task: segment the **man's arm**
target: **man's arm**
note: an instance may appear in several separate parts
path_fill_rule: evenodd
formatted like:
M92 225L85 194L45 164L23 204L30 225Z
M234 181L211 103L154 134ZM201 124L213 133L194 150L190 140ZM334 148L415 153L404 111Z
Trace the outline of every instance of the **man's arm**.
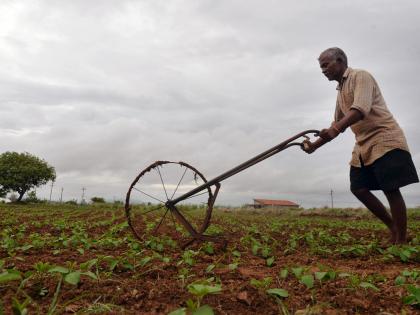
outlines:
M336 122L334 121L329 128L321 130L319 134L319 138L313 143L308 140L304 141L303 150L308 153L312 153L321 146L337 137L338 135L346 130L346 128L359 121L363 118L363 114L359 110L355 109L350 109L347 113L343 118Z

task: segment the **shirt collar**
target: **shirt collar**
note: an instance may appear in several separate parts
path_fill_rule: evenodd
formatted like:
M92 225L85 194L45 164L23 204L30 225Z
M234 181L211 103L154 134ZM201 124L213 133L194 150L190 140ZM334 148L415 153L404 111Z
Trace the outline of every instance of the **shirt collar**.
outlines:
M344 73L342 78L341 82L337 84L336 90L341 90L342 85L343 86L345 79L347 79L347 78L352 70L352 68L348 67L347 68Z

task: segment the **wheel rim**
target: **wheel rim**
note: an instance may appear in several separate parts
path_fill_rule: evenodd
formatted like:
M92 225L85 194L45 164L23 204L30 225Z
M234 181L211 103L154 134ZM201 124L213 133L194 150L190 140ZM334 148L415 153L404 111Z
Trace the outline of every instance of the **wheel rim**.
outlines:
M204 176L196 169L190 165L183 162L157 161L146 168L134 179L127 193L125 207L126 214L129 225L137 238L143 240L146 235L167 235L173 238L178 239L189 236L187 230L176 218L172 211L165 204L168 200L172 200L185 193L207 182ZM209 224L212 208L212 202L213 194L211 188L209 187L196 194L176 204L176 209L194 229L197 233L202 234L206 229Z

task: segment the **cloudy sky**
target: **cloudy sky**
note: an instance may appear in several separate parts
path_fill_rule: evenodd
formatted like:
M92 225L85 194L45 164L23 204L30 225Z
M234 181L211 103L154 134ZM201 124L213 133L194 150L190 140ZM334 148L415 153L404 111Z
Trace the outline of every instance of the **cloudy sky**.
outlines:
M420 2L383 0L321 1L176 0L20 1L0 0L0 151L26 151L41 157L56 168L57 180L53 188L52 199L59 200L62 187L64 200L81 199L82 187L86 188L86 198L101 196L110 200L123 199L130 183L141 170L156 160L185 161L193 165L210 179L301 131L327 127L332 119L336 96L335 83L328 81L321 73L317 60L320 51L335 45L345 50L351 67L367 69L375 76L391 111L405 131L415 164L420 165L419 99L420 45L418 41ZM354 140L353 134L349 131L310 156L295 146L223 182L218 203L224 205L238 205L251 202L253 198L289 199L308 207L329 205L331 188L336 206L355 207L361 205L349 192L348 165ZM402 189L409 206L420 205L419 183ZM50 186L36 190L39 196L49 198Z

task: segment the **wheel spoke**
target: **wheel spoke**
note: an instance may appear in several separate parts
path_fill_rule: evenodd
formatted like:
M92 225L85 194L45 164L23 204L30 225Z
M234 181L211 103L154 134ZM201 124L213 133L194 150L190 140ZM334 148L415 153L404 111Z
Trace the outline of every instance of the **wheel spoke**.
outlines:
M207 227L208 217L212 207L210 203L212 195L212 188L204 188L179 202L179 207L174 204L173 207L168 206L168 200L175 198L187 189L193 189L206 182L204 176L191 166L183 162L157 161L142 171L131 185L126 202L125 208L129 224L137 238L147 232L156 235L169 235L175 239L180 239L188 234L193 236L197 233L202 233ZM139 211L130 211L130 196L148 204L137 209ZM148 231L149 224L154 226ZM190 179L191 173L195 178Z
M156 225L158 226L154 228L153 233L154 234L157 232L160 226L164 220L169 210L170 209L167 209L161 219L158 225Z
M172 212L172 211L170 211L170 212L174 226L175 232L176 230L176 226L177 228L175 219Z
M163 187L167 200L169 200L165 185L164 184L161 173L159 169L159 165L156 169L158 173Z
M183 174L176 187L170 199L172 199L174 196L177 190L185 175L187 170L189 169L185 167L184 173Z
M156 211L160 209L166 205L164 204L163 204L158 207L147 211L143 213L140 214L144 215L151 212Z
M136 190L141 193L142 193L151 198L162 203L166 203L165 202L159 199L154 197L149 194L145 193L144 191L140 190L135 187L132 188Z

